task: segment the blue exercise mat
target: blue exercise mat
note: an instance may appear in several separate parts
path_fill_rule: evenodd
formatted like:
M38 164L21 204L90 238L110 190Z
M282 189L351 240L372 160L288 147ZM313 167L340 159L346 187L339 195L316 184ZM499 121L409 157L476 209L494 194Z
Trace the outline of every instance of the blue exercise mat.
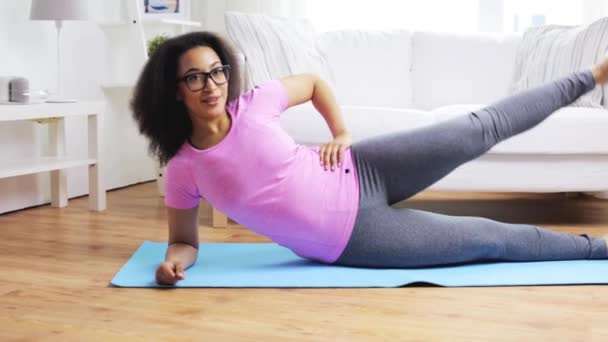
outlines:
M446 267L417 268L413 269L385 269L361 268L326 265L300 258L288 249L273 243L200 243L198 262L186 271L186 279L178 282L174 287L235 287L250 288L261 287L284 288L288 287L313 288L397 287L420 282L452 287L467 286L553 285L574 284L608 284L608 260L578 260L564 261L480 263ZM123 287L168 287L155 283L155 269L164 259L167 243L144 241L134 254L111 281L112 285Z

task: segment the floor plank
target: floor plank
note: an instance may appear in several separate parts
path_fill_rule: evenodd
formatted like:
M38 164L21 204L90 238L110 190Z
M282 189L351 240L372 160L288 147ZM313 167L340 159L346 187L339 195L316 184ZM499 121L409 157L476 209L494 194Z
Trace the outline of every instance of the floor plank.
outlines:
M109 281L143 240L163 241L167 238L165 209L153 183L145 183L108 193L108 211L100 213L87 211L87 197L71 200L68 208L58 209L45 206L0 215L0 340L219 340L351 341L356 340L521 340L544 339L599 341L608 340L608 286L556 286L477 288L445 288L425 286L384 289L125 289L110 287ZM536 224L560 231L598 235L608 235L608 201L585 196L566 196L562 194L476 194L427 192L398 205L450 214L483 216L507 222ZM200 231L201 241L262 242L266 239L232 222L227 229L211 229L211 208L203 202Z

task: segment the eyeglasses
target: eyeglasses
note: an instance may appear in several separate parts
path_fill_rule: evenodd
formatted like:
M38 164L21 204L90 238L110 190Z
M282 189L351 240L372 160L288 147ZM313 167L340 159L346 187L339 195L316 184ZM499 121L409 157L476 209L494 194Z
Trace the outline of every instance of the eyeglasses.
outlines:
M176 81L179 82L185 82L189 90L193 92L199 91L204 89L207 84L208 78L211 78L213 82L217 85L221 85L225 83L229 80L231 65L224 65L214 69L209 72L202 72L192 73L184 76Z

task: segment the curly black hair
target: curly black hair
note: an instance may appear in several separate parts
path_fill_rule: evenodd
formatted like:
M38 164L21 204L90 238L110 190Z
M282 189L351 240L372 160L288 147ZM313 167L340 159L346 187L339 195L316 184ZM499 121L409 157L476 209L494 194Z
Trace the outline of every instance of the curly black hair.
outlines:
M219 57L223 65L228 64L232 67L228 87L228 102L241 94L241 74L236 51L229 41L216 33L205 31L198 31L185 34L172 38L161 44L148 60L138 78L130 104L133 116L138 125L140 133L149 138L149 152L158 159L161 165L166 165L191 135L193 129L191 120L184 103L176 99L177 87L177 72L179 59L185 52L194 47L203 46L213 49Z

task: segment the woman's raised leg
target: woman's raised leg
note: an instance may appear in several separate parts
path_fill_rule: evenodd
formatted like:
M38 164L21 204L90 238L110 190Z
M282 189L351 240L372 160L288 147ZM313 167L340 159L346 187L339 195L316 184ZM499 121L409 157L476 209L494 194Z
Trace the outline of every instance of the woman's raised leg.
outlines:
M445 176L457 167L482 155L499 142L536 126L556 110L573 102L579 97L595 87L594 74L590 71L576 73L545 85L515 94L482 109L437 124L406 132L383 135L360 141L352 145L352 152L359 172L373 184L382 183L386 189L389 205L404 200L423 190Z

